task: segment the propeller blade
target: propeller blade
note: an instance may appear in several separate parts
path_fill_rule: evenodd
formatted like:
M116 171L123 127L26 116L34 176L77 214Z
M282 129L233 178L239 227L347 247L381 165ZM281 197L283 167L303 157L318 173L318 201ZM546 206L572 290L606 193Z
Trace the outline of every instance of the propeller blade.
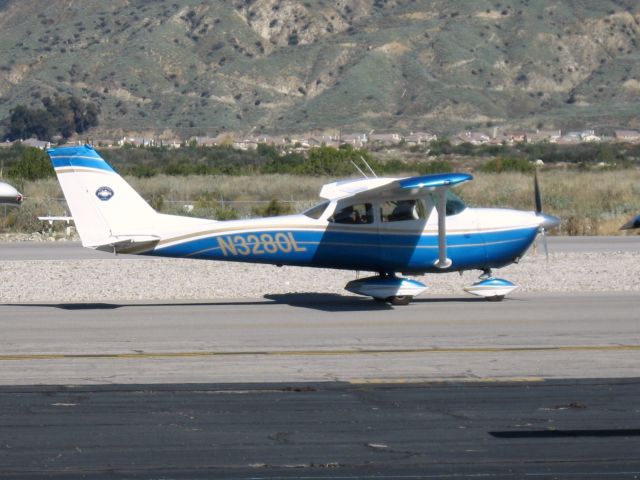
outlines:
M535 211L537 214L542 213L542 204L540 191L538 179L537 168L534 171L534 189L535 207Z
M549 254L547 240L546 234L546 230L543 228L542 227L541 231L546 260L547 264L549 261Z

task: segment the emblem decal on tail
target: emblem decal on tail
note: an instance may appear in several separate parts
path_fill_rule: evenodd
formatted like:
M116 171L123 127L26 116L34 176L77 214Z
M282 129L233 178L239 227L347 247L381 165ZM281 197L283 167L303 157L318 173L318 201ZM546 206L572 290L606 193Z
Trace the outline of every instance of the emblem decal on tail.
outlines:
M113 196L114 192L111 188L106 186L101 186L95 193L98 199L102 201L106 201L110 200Z

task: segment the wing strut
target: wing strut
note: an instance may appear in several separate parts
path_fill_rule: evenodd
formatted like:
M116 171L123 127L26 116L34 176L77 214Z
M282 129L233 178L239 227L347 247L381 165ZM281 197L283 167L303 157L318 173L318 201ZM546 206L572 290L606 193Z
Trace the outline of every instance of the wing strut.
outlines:
M437 199L436 207L438 215L438 233L439 253L439 257L435 264L435 266L441 269L446 269L452 265L452 261L447 256L446 229L446 197L447 187L436 189Z

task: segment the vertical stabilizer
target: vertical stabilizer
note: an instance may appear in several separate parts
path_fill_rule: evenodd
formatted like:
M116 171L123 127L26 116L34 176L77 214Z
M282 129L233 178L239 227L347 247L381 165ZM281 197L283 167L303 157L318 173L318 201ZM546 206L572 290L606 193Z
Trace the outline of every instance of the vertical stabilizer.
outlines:
M49 149L48 153L50 157L84 247L94 247L113 244L124 241L148 241L153 237L158 215L138 193L90 146L74 146Z

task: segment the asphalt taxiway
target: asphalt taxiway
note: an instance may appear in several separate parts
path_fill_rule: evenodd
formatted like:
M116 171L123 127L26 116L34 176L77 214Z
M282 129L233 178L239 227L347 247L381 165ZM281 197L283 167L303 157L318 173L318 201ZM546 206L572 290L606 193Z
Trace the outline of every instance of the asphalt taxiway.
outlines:
M274 295L253 301L229 301L157 303L8 304L0 306L0 327L3 333L0 345L0 384L64 384L221 382L338 381L355 382L432 380L436 379L589 378L640 376L640 321L637 292L589 294L517 294L498 304L479 299L456 296L420 299L403 308L394 308L363 298L321 294Z
M640 416L637 403L640 382L636 380L588 380L533 383L473 384L351 385L329 383L224 385L148 385L81 387L0 387L0 469L2 478L199 479L286 479L379 479L460 478L516 479L528 478L631 479L640 476Z

